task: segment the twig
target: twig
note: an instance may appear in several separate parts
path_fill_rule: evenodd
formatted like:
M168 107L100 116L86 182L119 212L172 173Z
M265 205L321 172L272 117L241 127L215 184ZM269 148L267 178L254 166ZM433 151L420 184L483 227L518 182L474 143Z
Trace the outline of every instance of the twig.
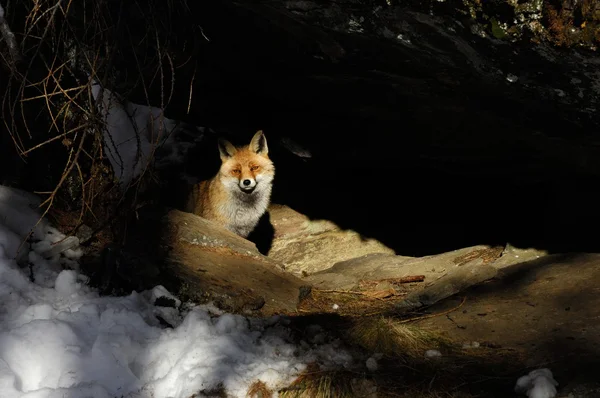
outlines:
M33 147L26 150L21 151L21 155L25 155L37 149L54 141L61 139L70 134L76 133L80 131L89 127L89 125L85 124L76 127L62 134L53 137L41 143L36 145Z
M463 306L466 301L467 297L465 296L464 296L460 304L457 306L446 311L445 311L438 313L421 316L407 319L399 321L398 323L407 323L419 320L427 319L431 318L448 314L455 311L459 309Z
M189 93L188 105L187 110L187 114L189 114L191 105L193 89L193 86L195 78L197 67L197 61L195 64L194 70L190 84Z
M77 90L82 90L87 88L87 83L86 85L82 85L80 86L63 89L60 91L53 92L46 95L43 95L43 94L31 97L21 99L20 101L23 102L31 101L33 100L40 99L57 95L60 95L69 92Z
M364 292L359 291L341 290L316 290L316 291L324 293L335 293L346 294L363 295L366 293Z
M334 290L316 290L316 292L332 293L345 294L357 295L361 295L370 299L380 300L381 301L385 301L386 299L400 296L405 294L396 292L394 289L391 288L387 290L375 291L370 290L368 291L356 291ZM377 296L379 292L381 297ZM385 295L381 295L382 292Z
M414 275L410 276L395 278L388 278L376 280L360 280L358 285L375 285L383 282L387 282L393 284L402 284L419 282L423 282L425 279L425 275Z
M203 28L201 27L203 26L198 25L198 26L200 29L200 31L202 35L206 41L210 42L210 40L204 32Z
M166 52L167 61L168 59L171 71L171 86L168 99L166 105L167 106L170 104L174 93L175 87L175 70L173 62L171 56L167 53ZM163 111L165 108L165 106L163 106Z
M77 161L79 155L83 147L85 140L85 134L81 138L79 146L76 152L73 157L73 149L72 149L64 171L59 182L48 198L38 207L44 207L48 202L48 205L43 213L35 224L24 238L17 250L16 253L19 253L22 247L27 241L33 233L34 231L47 214L52 206L55 198L56 194L75 165Z
M85 203L86 195L85 185L82 171L78 161L75 162L75 163L78 173L80 180L82 191L81 195L82 199L82 203ZM77 226L81 224L83 219L86 207L87 206L83 205L81 207L79 218L77 222Z

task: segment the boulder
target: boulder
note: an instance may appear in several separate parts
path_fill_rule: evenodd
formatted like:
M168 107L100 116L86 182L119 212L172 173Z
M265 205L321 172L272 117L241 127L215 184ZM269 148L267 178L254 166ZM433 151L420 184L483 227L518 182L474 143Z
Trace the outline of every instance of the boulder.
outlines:
M137 231L149 230L150 224L159 225L158 234L154 243L146 242L148 261L154 262L159 270L159 274L152 282L159 282L183 301L203 302L210 301L225 311L263 316L294 313L299 302L300 293L306 283L283 270L281 265L276 261L260 254L253 243L233 233L210 221L195 215L177 210L171 210L161 216L145 217L145 221L136 226Z
M270 219L274 229L274 239L268 255L271 259L281 262L287 271L299 276L313 273L328 269L339 262L374 253L394 255L393 250L374 239L366 239L356 232L349 230L342 230L332 222L324 220L312 220L300 213L286 206L272 205L269 210Z
M502 252L502 248L479 245L435 255L413 258L379 253L371 254L336 263L333 267L306 277L304 280L319 288L334 289L358 289L362 281L397 280L414 276L424 276L424 282L414 285L416 289L421 290L433 285L445 284L449 280L449 276L456 274L461 275L472 275L464 280L484 280L492 276L486 266L499 258Z

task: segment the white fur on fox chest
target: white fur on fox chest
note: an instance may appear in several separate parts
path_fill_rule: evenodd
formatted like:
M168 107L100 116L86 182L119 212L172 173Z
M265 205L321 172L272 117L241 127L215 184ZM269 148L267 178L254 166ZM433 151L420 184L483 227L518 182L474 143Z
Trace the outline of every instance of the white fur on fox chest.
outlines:
M257 190L251 195L238 191L233 190L229 192L230 198L227 202L219 206L219 210L226 220L228 220L226 228L235 233L245 238L252 232L267 209L270 200L271 186L269 185ZM242 196L247 194L247 197Z

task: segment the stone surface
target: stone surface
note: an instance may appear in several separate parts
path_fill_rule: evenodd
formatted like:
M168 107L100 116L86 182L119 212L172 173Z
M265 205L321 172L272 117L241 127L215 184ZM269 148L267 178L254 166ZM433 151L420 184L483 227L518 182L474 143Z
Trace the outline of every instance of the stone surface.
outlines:
M511 266L517 264L522 263L540 258L548 255L548 251L531 248L518 248L510 244L507 244L501 256L498 260L493 263L493 266L499 269Z
M275 231L273 243L268 255L271 258L284 264L286 270L296 275L309 274L327 269L339 262L372 253L394 254L393 250L373 239L365 239L359 234L350 230L342 230L333 223L325 220L311 220L307 217L286 206L272 205L269 211L271 223Z
M191 245L195 245L206 248L227 248L244 255L251 255L255 256L260 255L255 244L223 228L219 228L212 222L201 217L191 217L190 213L174 210L168 213L168 223L176 234L176 238L181 241Z
M415 291L408 295L405 299L398 307L405 310L413 309L434 304L439 301L449 297L481 282L491 279L497 275L497 270L493 266L480 264L476 261L453 271L431 285L424 288L425 289Z
M232 312L253 314L259 316L295 313L299 300L300 288L305 285L303 281L284 271L279 263L260 254L252 243L236 235L214 223L192 214L172 209L160 219L160 237L161 257L158 261L161 273L160 277L163 285L183 300L191 300L195 302L213 301L221 309Z
M487 346L500 347L521 354L529 368L550 367L559 385L559 397L598 397L599 385L588 382L597 379L597 368L600 351L600 301L598 282L600 278L600 254L554 254L502 268L493 280L465 290L459 295L437 303L427 310L433 314L438 313L445 315L431 317L417 322L417 326L448 333L455 341L477 341ZM457 308L464 296L466 300L458 310L450 311Z
M452 251L436 255L413 258L379 253L371 254L348 260L339 262L328 269L303 278L315 286L326 286L330 289L357 288L360 280L381 280L419 275L425 276L424 283L413 284L414 289L421 290L434 285L426 294L432 298L424 300L428 302L435 297L446 297L457 289L466 287L491 277L495 274L495 269L488 265L500 256L502 249L482 245ZM464 279L465 283L458 283Z

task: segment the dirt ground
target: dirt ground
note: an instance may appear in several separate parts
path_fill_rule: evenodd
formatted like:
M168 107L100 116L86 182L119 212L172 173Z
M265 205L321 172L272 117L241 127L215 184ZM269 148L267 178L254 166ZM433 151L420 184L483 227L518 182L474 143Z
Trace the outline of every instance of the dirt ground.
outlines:
M445 315L433 317L417 322L419 326L441 332L456 341L476 342L515 351L515 357L523 358L522 373L518 374L518 363L512 374L496 375L501 379L499 383L509 396L516 396L511 392L517 378L538 367L550 367L559 385L559 397L600 397L600 254L564 254L549 256L507 268L496 278L441 302L430 308L428 312L439 313L457 306L466 297L464 304L457 310Z

